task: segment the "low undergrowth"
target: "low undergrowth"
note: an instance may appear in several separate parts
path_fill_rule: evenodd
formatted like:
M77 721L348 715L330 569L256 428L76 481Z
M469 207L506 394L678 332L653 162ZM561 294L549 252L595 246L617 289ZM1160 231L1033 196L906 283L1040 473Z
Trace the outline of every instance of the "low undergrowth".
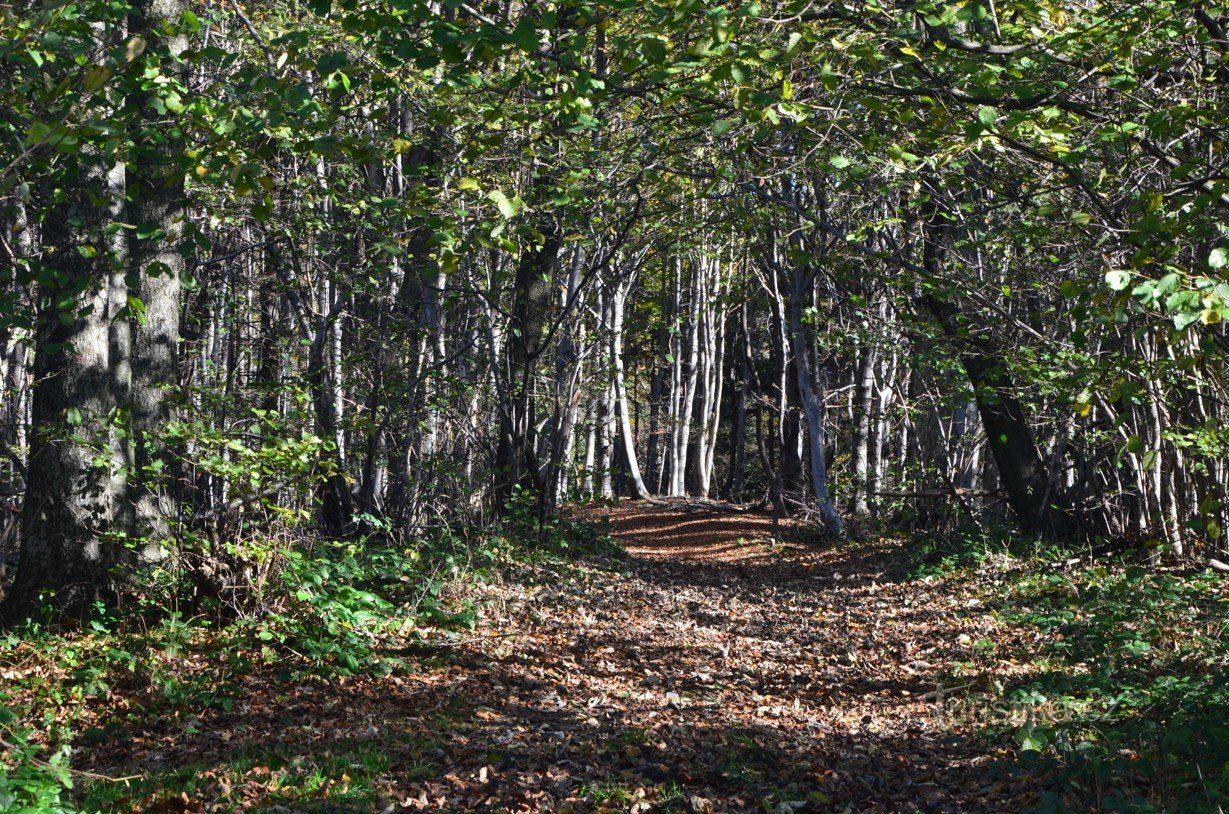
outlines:
M178 610L158 612L158 607L184 607L182 597L155 598L163 577L152 573L122 611L100 607L87 619L27 624L0 637L0 747L0 811L51 813L146 808L169 791L189 793L203 782L202 771L189 766L117 777L78 768L81 755L89 755L145 729L171 728L190 736L240 707L252 682L291 688L350 680L369 681L414 672L434 651L475 628L481 608L478 586L501 577L503 567L531 556L555 564L568 554L611 549L600 529L571 520L556 520L541 530L515 517L497 532L471 540L444 533L427 540L397 541L386 527L352 541L318 541L294 547L265 546L278 563L248 606L227 605L189 616ZM394 745L366 743L349 749L307 753L291 748L241 748L210 781L231 792L236 807L245 801L244 785L253 773L262 779L262 799L271 804L300 805L307 801L361 809L375 798L368 782L388 768L380 750Z
M1224 710L1229 707L1229 581L1208 569L1143 567L1136 552L1090 555L1019 540L994 532L915 541L905 570L909 578L955 578L968 582L1002 623L1022 630L1026 647L1005 650L990 641L972 643L980 651L982 676L972 685L990 688L963 699L956 712L977 720L991 738L1013 737L1019 748L1018 770L1039 778L1045 784L1036 811L1220 811L1229 806L1229 729ZM999 673L1016 673L1013 680L1001 680Z
M1149 571L1135 564L1082 566L1068 571L1037 570L1018 579L1005 593L1001 612L1010 620L1035 627L1043 635L1031 677L1006 691L1007 697L1034 712L1017 733L1023 747L1051 772L1055 789L1045 796L1040 810L1177 811L1218 811L1229 805L1229 729L1224 711L1229 707L1229 591L1223 578L1212 573Z

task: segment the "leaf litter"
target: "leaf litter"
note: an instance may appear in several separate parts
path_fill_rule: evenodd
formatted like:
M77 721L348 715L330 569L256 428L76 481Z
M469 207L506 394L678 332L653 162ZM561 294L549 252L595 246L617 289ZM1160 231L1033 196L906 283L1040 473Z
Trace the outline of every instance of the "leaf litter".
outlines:
M232 677L231 704L149 716L140 690L112 687L108 706L88 710L76 723L107 734L77 745L74 767L99 774L150 778L108 795L114 810L204 812L256 809L279 811L549 811L558 812L910 811L959 812L1017 810L1036 797L1030 780L1012 771L1016 748L1009 738L988 739L977 717L955 714L952 702L988 679L1026 668L973 647L990 639L1027 648L1027 635L986 614L968 577L905 579L898 569L904 542L891 539L848 545L816 545L798 525L775 528L767 515L720 507L627 504L586 514L607 523L626 556L512 566L501 579L478 586L485 612L473 636L422 648L409 669L386 676L304 677L269 664ZM206 651L183 654L181 670L218 670Z

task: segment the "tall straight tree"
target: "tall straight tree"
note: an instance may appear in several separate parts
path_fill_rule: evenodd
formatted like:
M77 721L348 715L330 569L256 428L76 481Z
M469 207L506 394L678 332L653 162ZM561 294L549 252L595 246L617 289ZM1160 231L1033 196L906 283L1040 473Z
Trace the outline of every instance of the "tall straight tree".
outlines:
M174 382L181 262L174 244L180 221L183 178L173 143L162 143L152 133L164 124L152 114L166 114L168 97L179 101L178 82L156 81L162 56L175 65L185 43L178 31L186 5L176 0L143 0L128 15L91 25L100 76L116 74L125 91L121 106L91 111L113 117L129 126L135 164L129 173L119 139L90 143L63 160L56 173L46 175L38 191L47 213L43 221L36 322L32 425L18 575L5 597L2 615L6 622L30 616L46 596L58 611L73 615L110 596L131 558L125 543L137 530L138 509L148 528L170 508L166 501L136 494L132 431L146 437L169 417L162 388ZM133 215L139 217L132 241L125 232ZM123 59L106 56L123 41Z
M177 383L182 277L186 268L179 243L183 240L184 206L183 133L174 118L183 72L181 57L189 42L183 27L187 0L144 0L133 5L129 20L130 29L144 38L151 55L139 89L129 96L129 105L136 108L139 124L135 134L128 188L128 223L135 225L129 250L131 271L138 283L136 294L142 309L133 330L131 412L137 482L136 509L137 532L151 537L145 551L154 555L168 530L166 520L174 510L171 479L174 474L174 463L158 438L174 415L172 387Z

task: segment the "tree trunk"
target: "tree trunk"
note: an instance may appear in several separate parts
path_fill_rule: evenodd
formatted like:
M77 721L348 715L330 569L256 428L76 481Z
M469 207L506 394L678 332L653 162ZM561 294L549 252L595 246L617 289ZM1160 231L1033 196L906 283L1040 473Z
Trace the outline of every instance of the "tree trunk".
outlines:
M924 294L918 299L936 320L944 334L957 350L973 389L988 441L1010 504L1023 528L1028 532L1059 538L1070 530L1070 518L1054 505L1048 472L1038 451L1021 402L1015 395L1016 389L1003 361L983 331L969 330L956 306L931 294ZM927 227L923 244L924 267L933 279L938 279L941 249L937 236Z
M34 333L35 350L31 415L32 427L22 519L19 567L2 609L4 622L14 622L36 612L44 598L65 615L83 615L94 601L113 595L113 569L125 560L123 544L107 535L131 531L124 521L130 505L123 466L126 455L126 442L115 433L116 422L128 396L126 326L127 293L123 271L126 258L113 256L122 247L106 230L123 201L123 165L109 166L91 149L80 154L82 168L66 199L50 206L42 228L43 257L49 271L39 288ZM95 443L109 450L103 466L96 465ZM41 189L40 194L50 202L53 190Z
M810 275L799 268L793 268L791 276L792 288L790 300L790 327L794 360L802 406L807 420L808 432L811 483L819 513L827 530L838 537L844 534L844 523L830 501L827 480L827 469L825 455L826 430L823 402L813 383L803 318L804 296L810 284Z
M750 382L751 348L749 306L744 302L739 311L739 329L736 335L738 343L738 356L732 367L737 373L730 392L734 400L733 423L730 434L730 469L724 493L725 498L732 501L741 501L745 485L748 397Z
M854 407L855 436L854 447L854 492L853 511L856 516L863 517L869 514L871 503L872 462L871 445L875 422L873 414L876 350L868 340L864 345L859 356L855 380Z
M623 351L622 343L625 299L630 288L629 284L625 287L616 286L611 293L611 344L610 349L614 383L614 397L616 402L623 446L623 452L632 486L639 498L646 499L651 495L645 485L639 468L624 376Z
M539 490L534 433L534 380L543 342L559 251L562 243L558 228L551 224L543 230L545 237L540 247L525 249L516 267L507 354L508 374L507 401L501 412L501 441L498 448L496 501L499 507L506 505L518 486L538 495Z
M180 161L184 145L176 128L165 128L149 104L148 94L139 94L129 104L141 108L145 120L134 150L134 170L128 183L128 222L135 225L130 246L131 267L140 283L136 293L144 307L144 318L135 321L132 356L132 428L138 481L135 511L138 533L148 536L144 556L154 558L162 555L161 543L171 531L168 520L175 512L174 483L178 473L174 458L159 437L176 415L174 388L178 382L178 347L180 331L180 305L184 259L180 249L184 218L184 174ZM185 34L164 35L164 31L177 29L188 6L187 0L147 0L134 4L130 18L130 30L141 33L161 58L161 73L173 77L183 71L176 62L188 44Z

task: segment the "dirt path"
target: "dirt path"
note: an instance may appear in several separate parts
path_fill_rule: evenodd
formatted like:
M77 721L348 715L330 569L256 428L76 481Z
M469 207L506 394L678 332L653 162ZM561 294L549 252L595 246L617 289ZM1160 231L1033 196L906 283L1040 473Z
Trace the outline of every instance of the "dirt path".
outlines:
M512 599L501 622L513 638L493 641L472 656L481 673L469 682L491 690L491 699L464 740L478 749L498 752L486 773L486 806L500 811L520 800L533 810L553 797L557 810L806 811L1006 811L1022 792L996 765L986 742L974 739L944 713L956 663L971 659L970 643L997 634L976 600L942 582L898 581L886 570L897 554L889 544L836 549L774 542L771 519L759 514L632 507L609 513L612 532L630 554L622 574L597 570L576 581L530 587ZM449 794L428 782L426 804L447 805Z
M975 661L973 642L1006 637L960 584L899 578L889 568L901 555L891 542L839 548L773 541L771 519L757 514L628 507L609 513L612 531L628 552L614 567L531 568L490 589L488 620L473 639L431 656L419 674L301 686L270 700L273 684L252 676L240 707L195 723L196 731L136 745L135 768L179 766L199 774L200 800L163 810L208 810L211 784L240 782L261 765L258 755L236 780L200 767L233 765L235 752L276 748L280 766L300 755L352 761L347 777L366 772L381 798L371 810L502 811L1013 811L1030 792L998 765L1006 753L948 714L941 689L962 683L960 664ZM357 805L328 804L312 810L367 810Z

